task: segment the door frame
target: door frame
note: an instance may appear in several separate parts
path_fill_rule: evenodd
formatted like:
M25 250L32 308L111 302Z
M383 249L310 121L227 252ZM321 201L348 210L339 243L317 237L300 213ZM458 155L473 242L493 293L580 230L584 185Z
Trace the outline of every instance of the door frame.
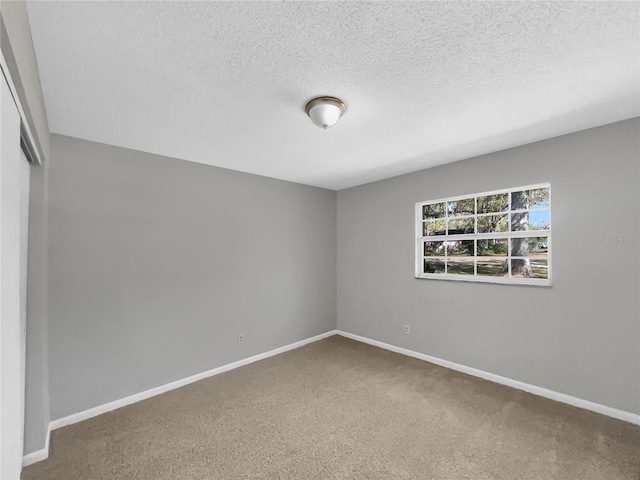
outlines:
M38 164L41 160L39 149L33 148L35 142L5 61L4 55L0 55L0 213L0 479L19 480L22 469L24 449L26 386L26 284L28 251L29 190L30 164Z

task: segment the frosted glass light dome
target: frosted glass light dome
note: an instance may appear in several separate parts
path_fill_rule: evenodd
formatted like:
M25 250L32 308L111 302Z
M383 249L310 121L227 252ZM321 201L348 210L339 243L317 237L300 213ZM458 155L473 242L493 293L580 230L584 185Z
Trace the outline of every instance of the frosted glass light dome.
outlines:
M305 110L313 123L321 128L326 129L335 125L346 110L346 105L340 99L333 97L318 97L307 103Z

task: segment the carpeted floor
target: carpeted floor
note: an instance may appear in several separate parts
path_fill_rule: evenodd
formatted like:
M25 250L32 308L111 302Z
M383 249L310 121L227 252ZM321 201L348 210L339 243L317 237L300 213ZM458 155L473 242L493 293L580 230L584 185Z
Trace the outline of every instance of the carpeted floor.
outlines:
M340 337L336 336L190 385L92 419L52 432L50 458L24 469L23 479L140 479L149 480L172 479L488 479L637 480L640 476L640 427L535 396Z

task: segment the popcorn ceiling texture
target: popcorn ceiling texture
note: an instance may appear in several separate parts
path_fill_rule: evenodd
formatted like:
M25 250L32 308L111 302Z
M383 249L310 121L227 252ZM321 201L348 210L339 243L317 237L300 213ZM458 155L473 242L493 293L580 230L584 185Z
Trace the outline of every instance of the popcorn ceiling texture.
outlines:
M27 2L51 132L333 189L340 189L640 115L639 4L603 2L375 2L215 2ZM305 102L318 95L336 95L347 103L347 112L337 126L325 132L312 124L304 113Z

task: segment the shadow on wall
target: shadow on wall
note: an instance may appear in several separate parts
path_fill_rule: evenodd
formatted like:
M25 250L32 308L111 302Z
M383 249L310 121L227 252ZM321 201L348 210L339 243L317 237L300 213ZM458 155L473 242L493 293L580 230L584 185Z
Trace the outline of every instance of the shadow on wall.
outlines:
M382 180L457 161L469 159L535 142L560 136L620 121L617 117L612 116L609 121L601 124L593 124L587 120L594 117L593 112L612 111L617 111L619 105L638 104L638 97L629 95L620 99L612 106L610 101L602 101L561 116L550 118L542 122L528 124L493 136L485 136L457 146L423 154L409 159L399 161L392 165L369 170ZM345 184L358 183L359 175L345 177ZM532 127L536 127L536 135L531 134ZM628 117L640 116L640 108L635 115ZM399 167L404 173L400 174L396 173ZM564 125L572 125L570 129ZM424 131L428 131L427 125Z

